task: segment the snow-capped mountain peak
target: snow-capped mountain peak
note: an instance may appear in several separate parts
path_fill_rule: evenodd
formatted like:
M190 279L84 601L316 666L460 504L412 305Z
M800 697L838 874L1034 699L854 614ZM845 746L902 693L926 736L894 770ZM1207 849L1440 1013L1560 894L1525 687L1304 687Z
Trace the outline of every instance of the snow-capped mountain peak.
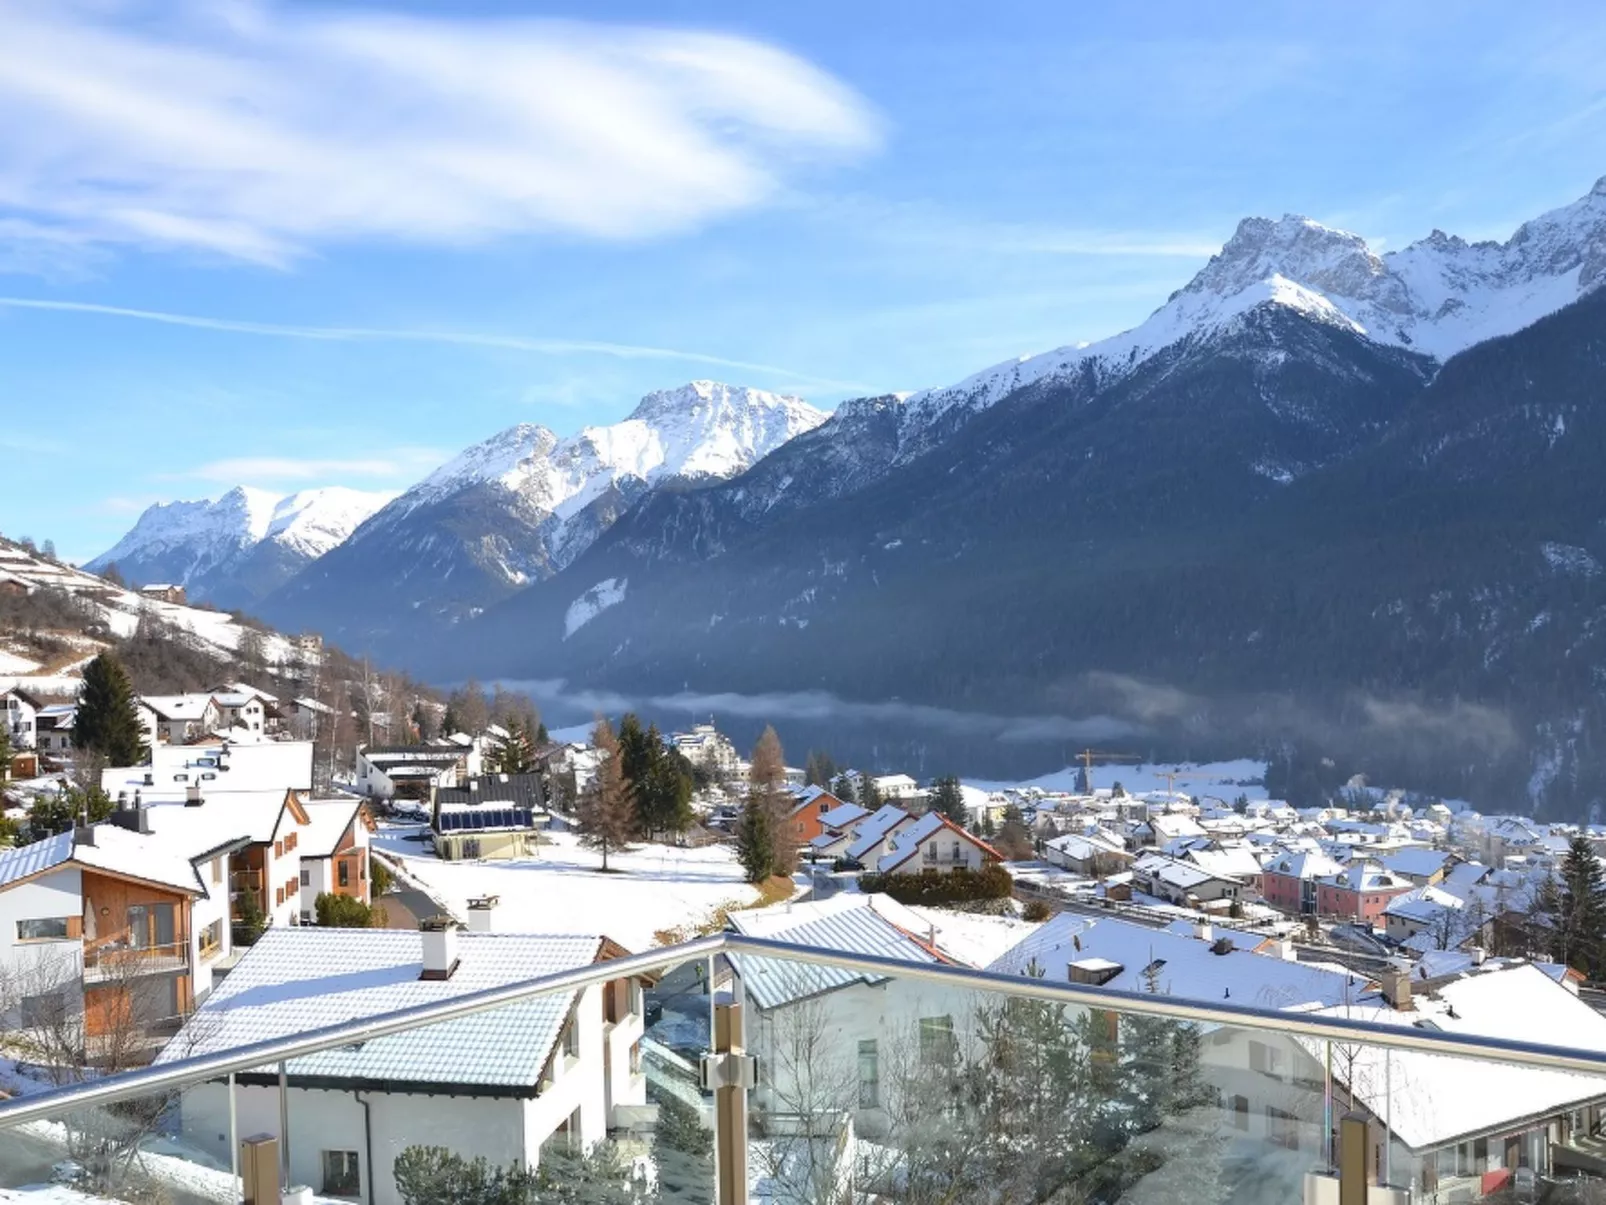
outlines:
M184 500L151 505L116 545L87 564L89 570L98 572L115 563L128 579L138 582L166 581L186 586L198 597L236 603L246 601L346 539L354 529L395 495L328 486L283 496L262 489L241 486L229 490L216 499ZM262 583L247 584L240 575L263 577ZM272 560L272 573L263 574L263 561ZM253 558L258 562L256 569L245 568Z
M1091 369L1104 376L1123 374L1169 346L1228 327L1248 311L1264 304L1290 307L1313 319L1343 326L1375 342L1418 351L1442 361L1481 341L1513 333L1606 282L1606 177L1602 177L1585 197L1521 225L1507 242L1470 242L1439 230L1399 251L1378 255L1361 236L1296 215L1244 218L1219 253L1142 324L1112 337L1002 362L951 386L912 394L903 417L904 441L918 448L920 434L955 407L982 410L1026 385Z

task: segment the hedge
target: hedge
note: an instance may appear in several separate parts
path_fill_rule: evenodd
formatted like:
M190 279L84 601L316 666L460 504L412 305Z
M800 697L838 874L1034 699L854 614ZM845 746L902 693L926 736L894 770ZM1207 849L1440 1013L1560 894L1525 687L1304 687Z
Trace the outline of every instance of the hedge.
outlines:
M859 877L859 889L866 893L885 893L902 904L933 905L1003 898L1009 897L1013 890L1013 879L1001 865L989 864L978 872L962 866L944 874L932 869L923 869L917 874L866 874Z

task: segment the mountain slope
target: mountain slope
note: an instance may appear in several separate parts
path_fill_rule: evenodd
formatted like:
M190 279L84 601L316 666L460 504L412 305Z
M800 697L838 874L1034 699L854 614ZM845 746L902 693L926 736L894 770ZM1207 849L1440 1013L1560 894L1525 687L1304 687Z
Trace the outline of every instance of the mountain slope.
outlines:
M392 495L331 486L281 497L259 489L236 487L215 500L181 501L149 506L131 530L112 548L85 565L96 573L115 563L125 579L137 583L170 582L183 585L193 598L228 608L249 607L348 537L357 526L388 501Z
M738 474L787 441L818 426L826 416L799 399L704 380L646 396L626 420L561 439L546 428L523 423L468 449L378 512L347 541L263 604L265 615L379 646L436 624L454 622L568 565L637 500L652 490L684 488Z

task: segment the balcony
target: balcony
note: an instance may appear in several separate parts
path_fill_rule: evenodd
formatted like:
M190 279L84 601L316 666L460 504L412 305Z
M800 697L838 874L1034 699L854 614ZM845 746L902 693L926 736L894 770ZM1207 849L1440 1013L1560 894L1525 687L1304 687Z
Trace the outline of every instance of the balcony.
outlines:
M233 1154L219 1119L235 1113L273 1131L282 1112L291 1117L291 1148L279 1151L294 1183L350 1185L368 1156L305 1139L332 1081L371 1052L395 1060L404 1038L469 1062L460 1091L503 1064L527 1063L532 1000L561 999L559 1017L589 998L599 1030L607 1024L597 986L652 973L640 1074L616 1075L606 1116L588 1114L588 1078L610 1071L582 1042L557 1075L530 1085L545 1131L507 1130L550 1151L558 1133L651 1150L663 1203L854 1202L863 1205L1101 1201L1122 1205L1334 1202L1356 1176L1370 1187L1370 1202L1598 1202L1606 1190L1606 1052L1482 1038L1420 1026L1373 1005L1360 1016L1240 996L1191 1000L722 934L483 992L375 1012L307 1033L291 1027L249 1047L170 1048L168 1064L0 1103L0 1190L35 1182L40 1155L10 1142L10 1131L35 1143L118 1118L114 1142L150 1145L164 1160L107 1159L107 1175L79 1187L116 1202L182 1187L183 1158L227 1169ZM497 1125L482 1125L470 1150L451 1152L451 1129L374 1132L372 1149L391 1161L409 1147L448 1147L437 1163L514 1165L522 1151L495 1146ZM572 1166L574 1201L613 1200L623 1187L585 1181L601 1166L626 1176L630 1161ZM522 1109L515 1093L482 1091L477 1110ZM398 1126L412 1111L374 1109L375 1126ZM670 1053L700 1043L716 1056L702 1064ZM165 1121L143 1133L125 1123L146 1113ZM117 1182L113 1171L141 1166L139 1182ZM429 1074L450 1077L452 1060L434 1060ZM712 1000L701 968L719 966ZM712 1155L705 1130L727 1135ZM362 1090L369 1099L386 1091L368 1078ZM1529 966L1496 974L1542 974Z
M85 985L102 984L142 976L189 971L188 943L173 943L164 945L140 946L107 944L85 948L83 978Z

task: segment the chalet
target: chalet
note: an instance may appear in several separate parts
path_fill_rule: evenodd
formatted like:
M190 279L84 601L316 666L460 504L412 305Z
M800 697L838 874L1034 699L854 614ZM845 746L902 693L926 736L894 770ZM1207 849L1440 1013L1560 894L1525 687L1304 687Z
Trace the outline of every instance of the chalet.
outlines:
M253 690L230 690L213 693L212 699L221 717L220 729L240 728L252 733L261 734L267 731L270 705L268 698Z
M626 977L593 987L527 1000L496 1010L289 1061L285 1066L288 1108L281 1113L278 1066L236 1075L237 1132L279 1136L292 1183L311 1184L321 1197L354 1198L377 1205L402 1205L393 1174L395 1157L410 1146L445 1146L466 1157L482 1157L494 1166L538 1166L547 1143L592 1145L615 1133L642 1128L651 1119L642 1067L642 978ZM162 1062L301 1033L311 1028L450 999L616 958L626 952L605 937L516 934L434 927L424 932L333 929L272 930L256 943L157 1061ZM178 1107L181 1136L226 1165L231 1157L228 1086L218 1081L186 1091Z
M1243 884L1246 896L1259 897L1263 888L1263 874L1261 862L1248 842L1211 842L1204 846L1192 848L1182 856L1183 860L1192 862L1219 878L1231 878Z
M874 868L880 874L917 874L927 872L946 874L958 869L979 870L988 864L1003 861L1002 856L991 846L954 823L941 812L929 812L910 823L894 830L890 849L875 863Z
M76 703L42 705L36 712L35 723L36 738L34 747L43 756L61 758L70 755L73 749L72 731L77 709Z
M135 707L147 736L147 744L187 744L224 726L223 712L212 695L203 693L162 696L138 696Z
M538 833L549 818L540 774L485 774L468 779L462 786L434 788L430 814L433 843L437 855L445 860L522 858L533 854L539 841Z
M916 819L912 814L894 805L886 804L863 819L853 827L851 839L846 843L839 856L866 867L873 867L891 848L891 840L895 833L914 824Z
M166 583L154 583L139 587L138 592L142 598L182 606L188 604L185 588L181 585Z
M36 741L37 716L43 704L37 697L17 687L13 687L0 694L0 721L4 726L11 747L17 750L34 749Z
M1061 867L1091 878L1102 878L1129 868L1135 858L1119 838L1100 830L1092 830L1087 832L1068 834L1051 839L1044 845L1044 859L1052 865Z
M872 814L869 810L852 803L841 803L819 817L820 833L810 840L805 848L811 860L833 860L839 857L846 857L846 847L852 843L854 827Z
M379 798L391 798L411 790L420 798L427 798L431 787L452 787L481 773L481 749L475 741L464 744L446 738L440 742L400 745L376 745L359 748L357 756L357 786L364 794Z
M842 801L820 786L806 786L791 791L793 802L784 821L794 848L807 850L815 840L827 831L823 822L825 817L844 806Z
M1172 858L1151 852L1137 858L1132 865L1133 883L1136 890L1173 904L1186 907L1199 906L1217 902L1236 902L1242 899L1244 884L1236 878L1216 874L1194 862Z

